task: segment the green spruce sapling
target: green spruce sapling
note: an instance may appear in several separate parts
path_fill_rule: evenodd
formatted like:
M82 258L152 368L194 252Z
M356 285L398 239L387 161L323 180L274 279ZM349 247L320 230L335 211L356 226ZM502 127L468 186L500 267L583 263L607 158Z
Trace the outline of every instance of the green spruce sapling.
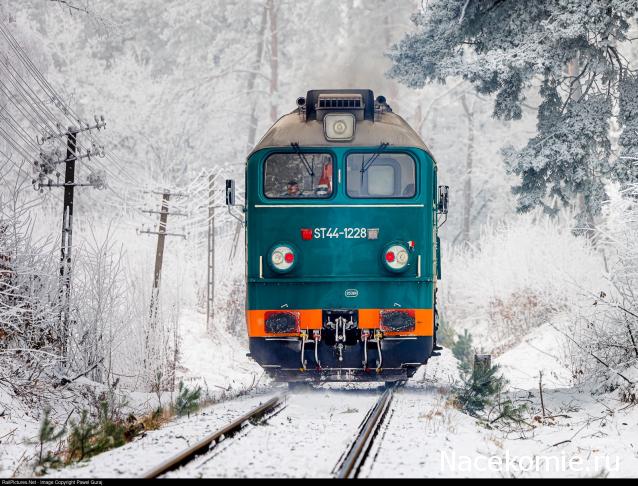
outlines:
M201 394L201 387L198 387L191 391L184 383L180 381L178 391L178 395L175 401L175 413L180 416L186 415L190 416L190 414L196 411L198 407Z

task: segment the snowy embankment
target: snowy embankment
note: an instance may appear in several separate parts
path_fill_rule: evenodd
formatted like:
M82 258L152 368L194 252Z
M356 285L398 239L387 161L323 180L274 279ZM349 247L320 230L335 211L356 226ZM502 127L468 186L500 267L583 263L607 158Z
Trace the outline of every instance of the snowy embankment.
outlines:
M180 326L181 339L178 377L190 386L200 386L212 396L219 396L220 392L225 393L231 393L246 389L260 384L264 384L269 381L263 374L263 370L253 361L247 357L247 346L238 339L220 328L219 323L215 322L213 337L206 332L206 322L205 315L192 311L184 311Z
M146 472L251 410L268 399L269 395L260 393L250 395L225 402L206 408L191 417L181 417L158 430L152 431L123 446L101 454L91 459L50 473L47 477L76 478L142 477Z
M510 383L508 393L518 403L527 403L526 425L516 426L480 421L456 409L450 402L450 389L458 379L457 362L449 350L444 350L440 358L434 359L396 394L391 408L362 475L373 477L445 477L558 476L591 477L595 476L630 477L638 474L638 457L635 440L638 435L638 409L619 401L618 390L601 393L575 381L563 334L547 323L525 337L520 344L499 356L496 361ZM218 447L212 455L176 472L174 476L215 477L305 477L328 476L374 400L376 386L362 385L331 385L290 397L286 408L260 427L254 427ZM154 465L246 411L269 396L267 391L213 405L189 418L182 418L123 447L97 456L90 461L53 473L57 477L138 476ZM214 384L215 372L210 370L198 378ZM542 372L542 405L539 387L539 372Z
M586 477L635 477L638 473L638 408L621 402L617 390L606 393L573 384L570 362L564 352L564 337L551 326L545 325L536 330L519 344L496 359L509 383L509 394L518 402L527 404L526 420L531 426L504 426L498 423L489 424L464 414L452 406L440 380L450 373L429 377L433 369L429 366L424 376L429 386L411 383L396 395L389 420L385 424L382 437L376 448L374 462L366 464L364 475L372 477ZM543 403L540 399L539 372L542 372ZM438 386L432 387L431 382L439 382Z
M177 377L191 388L201 386L203 399L214 402L242 394L247 390L267 382L262 376L262 370L246 357L246 349L238 339L224 331L211 338L207 333L205 315L194 311L185 311L182 316L180 328L181 352ZM29 406L0 387L0 477L25 477L33 474L33 462L38 450L37 440L41 419L41 410L51 406L53 416L58 423L67 423L71 414L95 405L96 398L107 391L105 387L81 377L72 383L53 391L47 391L40 403ZM118 389L116 399L121 405L121 415L139 417L153 411L160 403L165 406L175 398L171 392L163 392L159 398L157 394ZM205 412L193 422L194 432L216 427L235 412L244 411L244 402L240 400L212 420ZM88 475L93 477L130 474L129 461L118 459L114 464L120 464L121 472L107 473L108 469L79 469L77 476ZM184 419L179 419L167 427L167 432L157 431L149 433L151 442L159 445L157 453L161 456L162 445L171 435L171 430L179 430ZM175 432L174 448L183 447L185 443L179 438ZM73 469L64 469L55 474L63 477ZM124 447L137 450L134 442ZM55 449L55 444L48 444L45 449ZM151 448L143 450L145 455L149 456ZM163 449L170 453L172 448L168 445ZM248 398L245 407L249 407L252 402ZM147 466L144 461L139 466ZM137 460L133 454L133 463Z

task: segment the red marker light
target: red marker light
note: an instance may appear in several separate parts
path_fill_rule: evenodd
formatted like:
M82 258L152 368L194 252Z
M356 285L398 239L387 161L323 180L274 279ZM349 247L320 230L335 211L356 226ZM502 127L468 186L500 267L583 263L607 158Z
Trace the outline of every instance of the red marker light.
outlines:
M291 264L294 260L294 254L292 253L286 253L284 258L286 262L287 263Z
M301 234L302 240L311 240L313 236L312 233L312 229L303 228L302 230L301 228Z
M394 262L395 258L395 254L391 251L390 251L386 253L385 257L387 262L391 263Z

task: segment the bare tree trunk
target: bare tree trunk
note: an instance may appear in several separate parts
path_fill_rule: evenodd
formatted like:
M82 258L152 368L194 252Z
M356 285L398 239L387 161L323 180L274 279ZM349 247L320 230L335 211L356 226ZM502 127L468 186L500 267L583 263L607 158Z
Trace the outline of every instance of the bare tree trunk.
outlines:
M468 132L466 160L463 195L464 204L463 211L463 216L462 239L467 243L470 239L471 214L472 208L472 180L473 156L475 135L474 126L474 109L476 101L474 100L471 106L468 106L466 97L464 94L461 99L468 123Z
M570 92L568 96L575 102L579 101L583 94L582 89L581 79L579 78L581 66L580 65L579 56L578 56L567 64L566 69L568 76L572 77L573 79L570 86ZM587 202L583 193L579 193L577 196L576 203L578 210L585 216L585 220L583 221L587 227L583 232L589 238L593 237L595 225L594 217L591 208ZM592 178L596 176L593 173Z
M274 0L268 0L266 8L270 19L270 70L271 74L270 79L270 91L271 113L271 121L274 123L277 119L277 109L276 96L278 88L278 38L277 9Z
M253 101L250 120L247 150L251 150L255 143L256 132L258 120L257 115L257 100L253 93L255 86L257 76L260 70L263 56L264 42L264 36L268 12L267 4L263 9L260 25L257 37L258 41L255 59L252 70L248 77L247 88L247 94Z
M577 58L573 60L567 64L567 72L568 76L573 77L575 81L571 84L571 97L574 101L578 101L582 95L582 86L579 78L578 80L577 78L580 73L580 64L578 56Z

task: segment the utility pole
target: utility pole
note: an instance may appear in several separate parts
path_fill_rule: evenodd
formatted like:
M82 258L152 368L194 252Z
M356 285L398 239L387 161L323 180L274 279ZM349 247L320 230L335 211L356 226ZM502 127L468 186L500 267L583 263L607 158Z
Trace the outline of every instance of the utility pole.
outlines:
M162 201L160 215L156 253L152 292L151 299L151 322L153 322L155 318L159 288L161 277L161 273L163 261L166 233L166 228L168 216L168 207L170 196L170 192L165 192L162 197Z
M72 271L72 251L74 187L92 187L100 189L105 188L105 183L102 177L98 175L89 177L88 183L75 183L75 167L78 160L95 156L105 157L103 147L94 146L83 154L78 153L77 146L77 134L94 129L100 130L107 127L103 117L99 118L95 117L95 124L78 127L69 126L67 132L43 136L38 142L42 144L46 141L60 137L66 137L66 156L61 161L50 154L40 153L41 161L34 163L34 168L38 175L32 181L35 190L41 191L45 188L64 187L64 191L60 256L60 286L59 290L60 312L60 355L64 357L68 356ZM65 163L65 175L63 184L59 182L60 173L57 173L58 182L54 183L50 177L55 170L55 166Z
M214 188L214 176L212 172L209 176L209 195L208 218L208 261L207 284L207 333L212 334L212 326L214 315L214 303L215 281L215 237L214 232L215 228L214 221L214 214L215 204L214 197L215 193Z
M168 190L160 192L150 191L153 193L162 195L161 209L159 211L151 210L142 210L142 212L150 214L160 214L158 231L144 230L138 231L138 234L154 234L158 236L156 251L155 264L153 278L153 284L151 298L150 310L151 324L153 325L156 315L163 262L165 243L166 236L177 236L186 238L186 235L181 233L171 233L167 232L167 223L169 214L175 216L188 216L185 212L169 211L169 202L171 197L187 197L181 193L172 193Z
M68 351L67 347L68 343L69 325L72 259L73 204L74 194L75 172L77 132L73 127L69 127L67 134L67 149L65 163L64 195L61 244L60 276L61 282L60 288L62 307L61 311L62 315L62 330L61 335L62 343L62 356L66 356Z
M161 209L159 211L149 210L143 210L142 212L150 214L160 214L158 231L144 230L138 231L138 234L156 234L158 237L157 242L150 307L150 312L149 329L145 334L145 356L144 363L145 369L150 360L152 351L149 345L150 336L154 333L157 327L157 319L161 278L165 248L165 241L167 236L178 236L186 238L186 234L174 233L169 233L167 230L168 215L181 216L186 216L186 214L181 212L173 212L169 211L169 202L172 197L186 197L181 193L171 193L168 189L161 192L153 191L151 193L158 193L162 195Z

